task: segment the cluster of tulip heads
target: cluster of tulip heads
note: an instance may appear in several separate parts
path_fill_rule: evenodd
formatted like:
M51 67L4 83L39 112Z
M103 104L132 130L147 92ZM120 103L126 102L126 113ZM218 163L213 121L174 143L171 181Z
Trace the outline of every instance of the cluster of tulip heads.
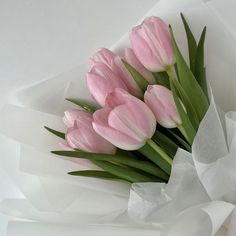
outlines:
M64 139L61 143L63 151L53 151L54 154L82 159L85 164L94 163L98 168L91 170L70 172L71 175L123 180L131 182L167 182L170 176L172 162L176 152L179 147L191 152L191 147L199 125L209 106L205 76L204 59L204 51L205 27L198 43L195 39L183 15L181 15L187 36L189 53L189 66L186 62L177 45L171 28L161 19L155 16L147 18L139 25L133 28L130 34L131 48L124 49L122 55L117 55L113 52L104 48L97 52L90 60L90 70L86 76L87 86L93 99L97 106L77 99L67 99L80 106L79 108L65 111L64 122L67 127L67 132L63 133L47 128L51 132Z

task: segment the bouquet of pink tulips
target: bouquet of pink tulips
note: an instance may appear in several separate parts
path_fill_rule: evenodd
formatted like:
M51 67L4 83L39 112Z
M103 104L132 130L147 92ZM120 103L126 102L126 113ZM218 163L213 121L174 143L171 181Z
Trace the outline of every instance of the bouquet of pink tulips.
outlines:
M87 85L93 99L98 104L93 104L73 98L67 100L79 106L78 109L65 111L64 122L68 129L66 134L46 127L51 132L65 140L60 143L63 151L52 151L57 155L81 159L83 163L93 163L98 167L91 170L70 172L71 175L83 176L135 182L167 182L169 178L173 159L179 147L191 152L191 146L199 126L209 106L204 63L204 42L206 29L204 28L198 44L196 41L185 19L182 15L188 43L189 57L189 65L187 64L178 47L171 28L162 19L155 17L146 18L141 24L133 28L130 35L130 39L132 48L126 48L122 55L116 55L108 49L100 49L90 60L90 71L86 74Z

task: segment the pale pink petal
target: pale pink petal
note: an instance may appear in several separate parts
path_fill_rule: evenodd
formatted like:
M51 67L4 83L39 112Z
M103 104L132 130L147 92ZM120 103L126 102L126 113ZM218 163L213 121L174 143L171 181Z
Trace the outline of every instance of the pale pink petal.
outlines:
M181 119L177 110L173 96L170 90L169 90L163 86L159 85L155 85L153 86L148 86L148 88L144 96L145 103L148 105L155 115L156 118L158 123L167 128L173 128L177 126L179 124L181 124Z
M74 126L75 121L79 122L80 123L86 123L84 124L91 123L92 121L92 114L86 111L77 109L72 109L64 112L64 115L63 120L66 126L69 127L69 128Z
M141 62L148 70L156 72L157 71L163 71L164 69L164 67L159 63L161 63L159 59L160 58L155 57L155 56L145 40L139 35L139 33L133 30L130 36L131 44L136 56Z
M127 134L123 133L119 130L115 130L114 128L110 127L109 126L108 122L108 118L112 110L112 109L107 108L103 108L103 109L98 110L93 114L94 118L93 127L96 132L101 136L110 142L114 145L120 148L127 150L134 150L138 148L136 147L140 147L143 146L144 142L137 141L137 139L128 136Z
M117 147L121 149L128 150L136 150L142 147L145 143L145 141L143 142L142 143L120 132L119 131L109 127L101 125L95 122L93 122L93 126L95 131L101 136L105 139L107 140Z
M134 28L133 29L130 36L132 47L136 56L146 68L153 72L164 71L169 67L173 65L175 62L169 28L167 24L161 19L157 17L147 17L142 23L142 24Z
M143 93L141 89L136 82L130 73L125 67L120 57L117 56L114 61L119 69L119 73L122 79L126 85L126 88L127 86L129 92L133 95L140 98L143 96Z
M154 77L152 73L146 69L138 59L135 54L133 50L130 48L126 48L124 53L124 57L126 61L138 71L149 83L150 84L155 84L156 82Z

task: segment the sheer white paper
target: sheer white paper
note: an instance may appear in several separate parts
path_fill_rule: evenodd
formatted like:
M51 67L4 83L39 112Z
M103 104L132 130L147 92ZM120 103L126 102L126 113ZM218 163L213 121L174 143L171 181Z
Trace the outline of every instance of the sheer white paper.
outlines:
M159 15L172 24L182 51L186 53L186 41L179 13L183 12L188 20L195 34L199 36L203 26L207 24L206 58L207 74L215 98L212 102L207 114L202 123L194 143L192 154L179 149L174 161L171 178L168 184L146 183L137 183L131 187L128 183L112 182L98 179L67 176L67 171L89 168L82 166L73 160L59 158L50 154L51 150L58 149L58 139L44 130L44 125L63 131L64 127L61 121L62 112L70 106L64 99L68 97L74 97L90 99L85 86L84 77L86 66L82 65L57 77L20 89L13 97L14 105L5 105L0 112L0 173L9 185L9 193L1 193L0 212L12 217L16 220L9 223L7 231L7 236L24 235L48 236L53 235L66 236L83 235L87 236L98 235L128 235L197 236L201 235L232 236L236 234L235 222L236 218L235 206L236 202L236 157L236 112L223 113L218 106L225 111L236 110L236 81L233 75L236 67L235 26L230 20L233 15L223 10L218 0L207 1L195 0L174 0L170 1L162 0L146 15ZM128 46L128 33L112 47L118 53L124 46ZM225 6L229 7L231 3L225 2Z

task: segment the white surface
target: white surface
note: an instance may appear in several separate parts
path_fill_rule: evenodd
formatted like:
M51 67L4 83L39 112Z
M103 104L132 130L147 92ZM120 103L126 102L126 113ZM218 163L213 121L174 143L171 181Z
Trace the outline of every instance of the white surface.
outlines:
M0 0L0 78L1 84L0 89L6 86L13 86L20 85L50 77L74 67L86 61L88 57L100 47L109 47L118 39L143 15L158 1L156 0L131 0L127 1L107 0L69 0L23 0L19 1L15 0Z

